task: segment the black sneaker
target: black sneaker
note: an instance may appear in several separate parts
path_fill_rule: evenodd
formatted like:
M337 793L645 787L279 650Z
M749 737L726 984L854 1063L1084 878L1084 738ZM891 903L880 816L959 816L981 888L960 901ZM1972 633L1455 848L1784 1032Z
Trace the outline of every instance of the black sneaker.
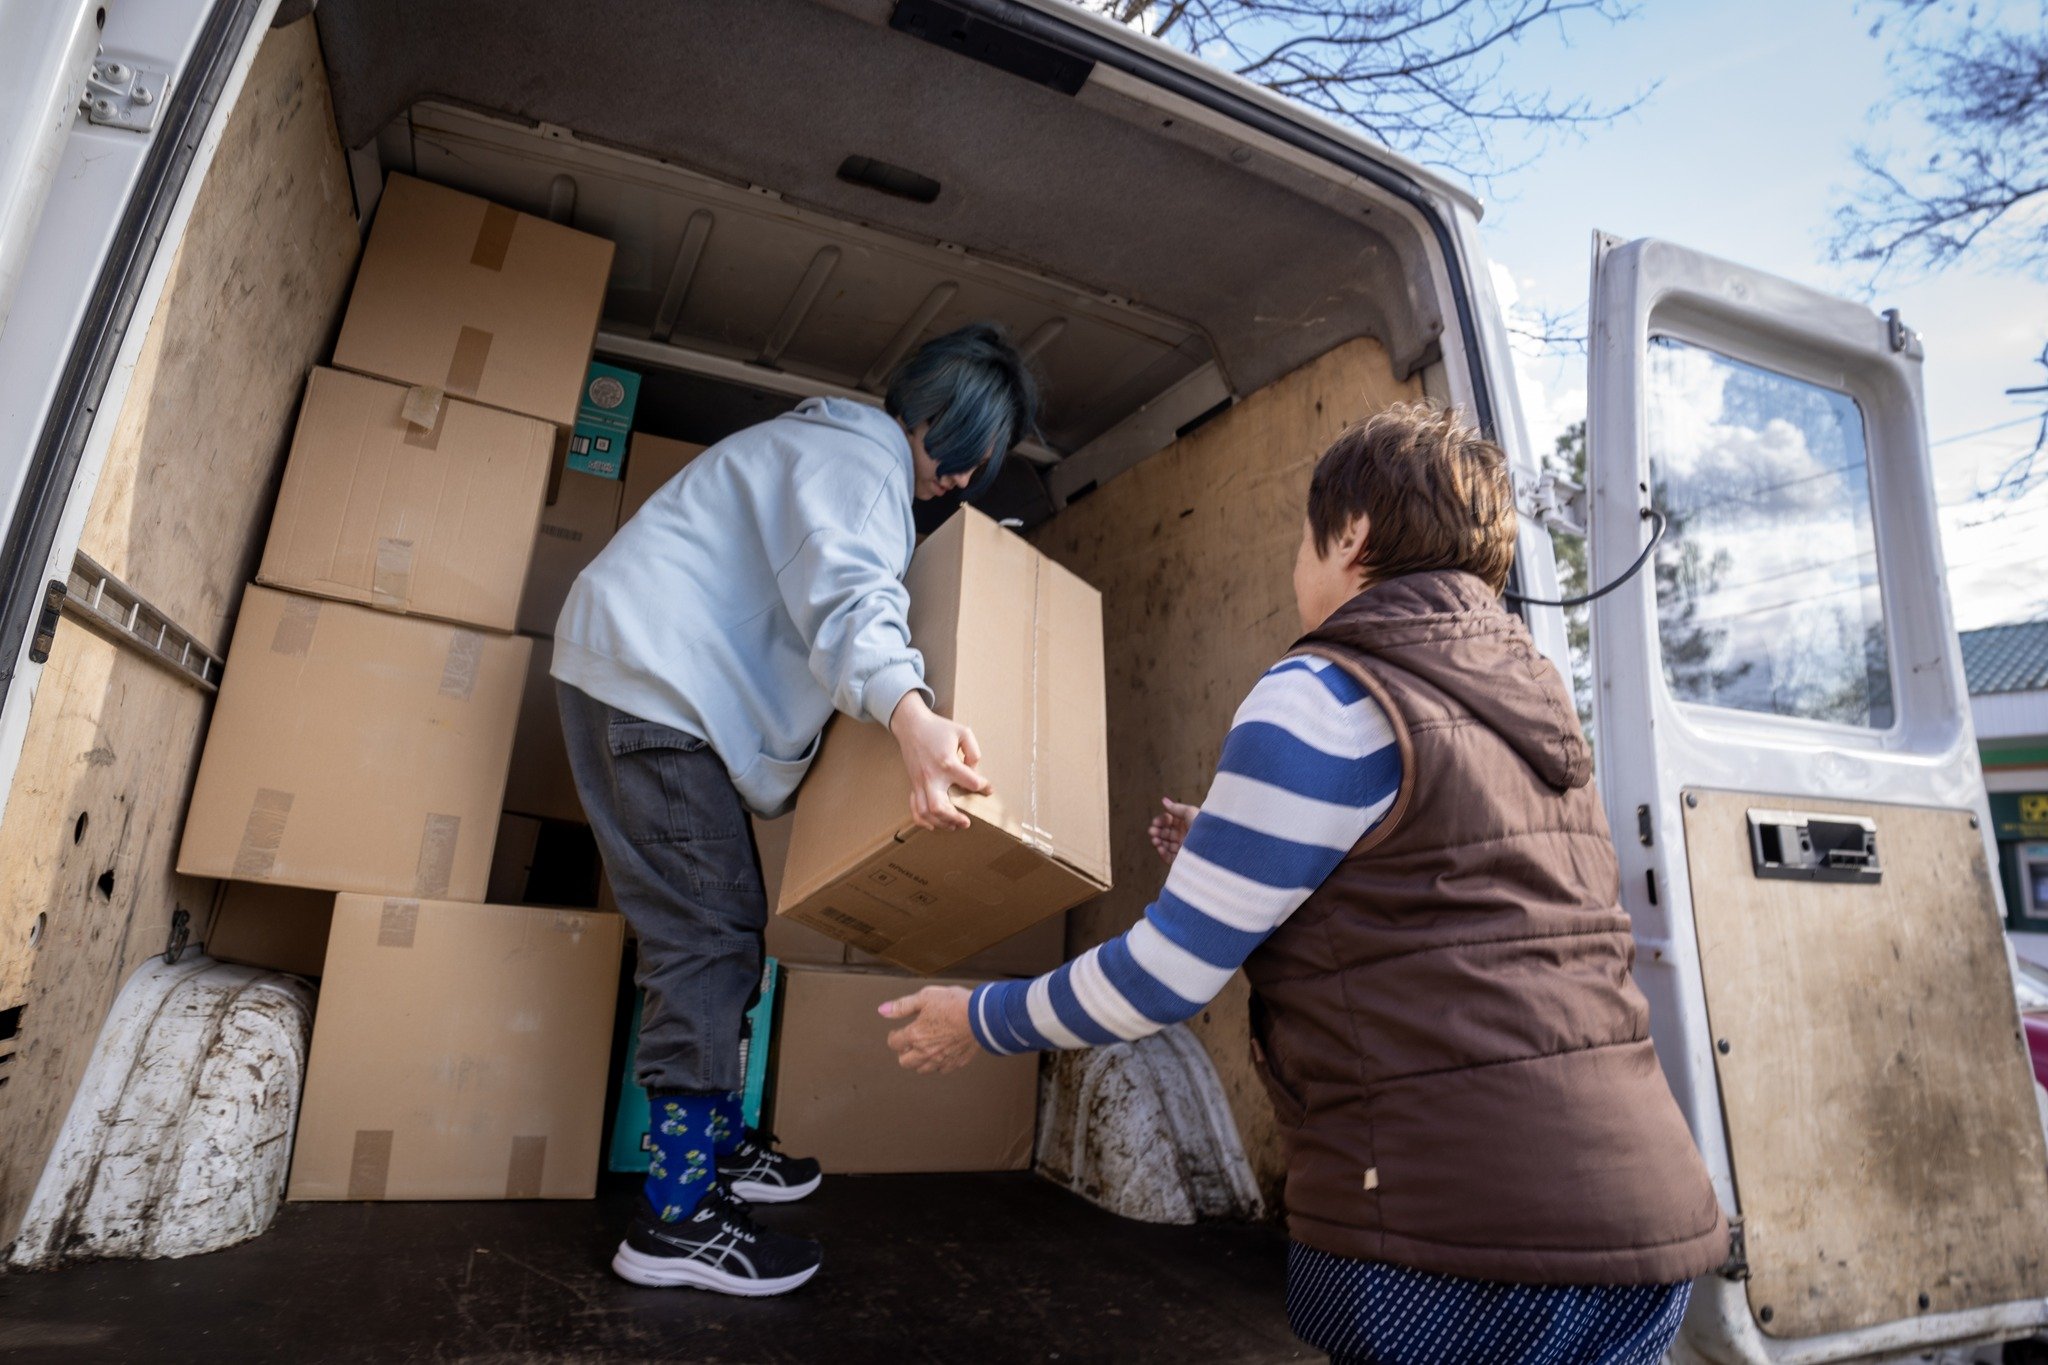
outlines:
M787 1203L804 1198L819 1187L823 1176L816 1160L786 1156L773 1150L774 1136L750 1129L744 1132L741 1143L731 1155L718 1157L719 1179L739 1198L756 1203Z
M768 1296L788 1292L807 1282L818 1270L822 1260L820 1244L757 1226L750 1217L745 1205L714 1184L693 1213L675 1222L663 1222L643 1194L636 1202L625 1237L612 1260L613 1271L626 1281L649 1287L691 1286L739 1296Z

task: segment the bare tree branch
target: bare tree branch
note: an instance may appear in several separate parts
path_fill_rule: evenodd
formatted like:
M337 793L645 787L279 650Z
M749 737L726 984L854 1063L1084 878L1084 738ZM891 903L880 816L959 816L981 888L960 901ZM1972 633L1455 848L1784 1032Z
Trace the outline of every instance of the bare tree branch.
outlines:
M1621 21L1634 12L1634 0L1170 0L1078 0L1082 3L1276 90L1333 119L1351 124L1396 150L1484 182L1505 172L1496 152L1496 131L1511 126L1574 133L1635 109L1654 86L1617 105L1520 87L1506 78L1508 50L1548 25L1562 32L1588 20Z
M2040 4L2033 27L1997 28L1966 0L1883 0L1886 11L1873 26L1881 34L1890 23L1903 37L1889 64L1897 86L1893 103L1915 108L1940 149L1917 166L1902 166L1899 156L1865 146L1856 154L1865 182L1839 209L1831 250L1838 261L1866 264L1874 276L1904 264L1940 268L1972 254L2031 270L2048 269L2048 3Z

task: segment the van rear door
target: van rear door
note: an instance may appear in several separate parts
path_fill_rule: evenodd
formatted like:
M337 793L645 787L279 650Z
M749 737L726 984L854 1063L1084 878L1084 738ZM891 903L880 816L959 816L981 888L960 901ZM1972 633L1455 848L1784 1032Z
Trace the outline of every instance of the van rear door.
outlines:
M1595 238L1589 371L1593 582L1621 575L1665 523L1647 571L1595 604L1592 627L1599 762L1660 1057L1740 1230L1726 1272L1701 1283L1686 1338L1711 1360L1841 1360L2034 1328L2048 1293L2048 1167L2003 939L1983 789L1946 588L1923 417L1920 340L1898 319L1660 241Z

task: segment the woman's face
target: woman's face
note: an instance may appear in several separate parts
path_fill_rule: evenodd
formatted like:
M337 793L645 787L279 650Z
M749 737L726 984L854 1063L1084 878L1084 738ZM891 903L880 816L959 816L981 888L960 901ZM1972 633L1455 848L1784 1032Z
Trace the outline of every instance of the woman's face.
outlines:
M1292 578L1304 634L1316 629L1337 609L1365 588L1367 578L1359 563L1368 529L1366 520L1362 515L1328 545L1327 552L1318 552L1312 525L1305 516L1302 537Z
M913 429L906 429L913 455L915 472L915 497L919 500L929 500L970 485L980 472L980 464L973 470L949 474L940 474L936 461L925 449L924 438L928 424L921 424Z

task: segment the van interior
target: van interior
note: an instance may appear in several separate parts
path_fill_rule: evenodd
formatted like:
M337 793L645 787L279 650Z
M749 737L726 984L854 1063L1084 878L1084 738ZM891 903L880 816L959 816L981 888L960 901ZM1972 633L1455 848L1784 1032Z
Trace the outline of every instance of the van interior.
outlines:
M987 30L923 0L702 0L593 9L534 0L329 0L268 34L241 87L185 230L95 487L82 549L220 655L259 552L308 368L326 360L384 175L401 170L608 237L617 247L596 355L644 373L640 429L705 444L822 392L877 397L892 366L920 340L975 319L1000 321L1027 349L1043 380L1042 425L984 503L1104 593L1116 890L1070 916L1070 952L1120 931L1141 914L1159 881L1143 827L1161 794L1197 801L1238 699L1297 632L1289 575L1310 463L1338 429L1388 403L1443 390L1441 260L1416 211L1374 186L1131 75ZM199 944L217 886L172 871L183 809L206 728L209 694L167 670L67 624L44 671L0 842L0 1132L0 1243L14 1236L120 986L185 919ZM1277 1207L1278 1138L1248 1060L1242 982L1196 1020L1255 1174ZM1060 1179L1073 1133L1041 1133L1041 1170Z

